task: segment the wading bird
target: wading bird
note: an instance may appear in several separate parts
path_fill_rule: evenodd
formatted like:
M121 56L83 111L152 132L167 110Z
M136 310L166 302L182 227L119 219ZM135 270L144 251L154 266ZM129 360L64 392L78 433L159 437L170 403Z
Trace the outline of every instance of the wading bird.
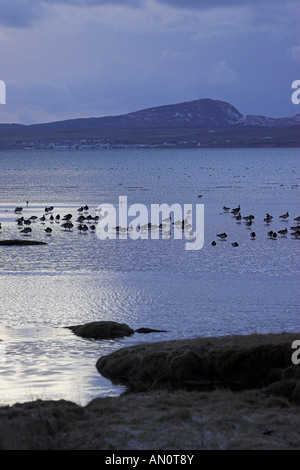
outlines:
M224 232L225 233L217 234L217 236L221 239L226 239L227 238L227 234Z
M29 227L24 228L26 229L21 230L20 234L21 233L22 233L26 235L30 234L32 231L33 230Z
M70 232L71 228L73 228L73 224L70 222L66 222L61 225L65 230L69 230Z

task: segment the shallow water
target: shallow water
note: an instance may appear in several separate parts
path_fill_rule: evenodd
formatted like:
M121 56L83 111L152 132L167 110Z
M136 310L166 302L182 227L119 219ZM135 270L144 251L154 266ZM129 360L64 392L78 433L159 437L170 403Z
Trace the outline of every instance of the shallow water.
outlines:
M88 204L91 215L103 201L117 206L119 195L128 196L128 204L142 203L148 206L152 203L204 204L204 247L198 251L185 251L185 237L179 240L99 240L95 232L79 233L76 226L68 233L57 223L42 224L39 220L31 225L33 232L28 238L46 241L46 246L0 247L0 337L3 341L0 351L0 402L11 403L39 398L66 398L83 404L97 396L120 394L121 388L112 384L97 373L95 363L99 357L121 347L145 341L258 332L300 331L299 300L299 263L300 241L290 236L290 227L297 224L293 219L299 215L299 149L219 149L197 150L44 151L2 152L0 156L0 221L2 225L0 239L22 237L16 225L14 207L22 205L24 216L43 216L45 206L54 205L54 215L71 213L77 216L77 207ZM111 320L128 323L134 329L143 326L165 329L167 333L139 334L115 341L96 341L80 339L63 327L95 320ZM240 203L242 215L255 214L253 226L247 229L244 219L238 224L231 213L223 213L223 206L236 207ZM268 230L277 231L287 226L289 235L272 240L267 237ZM267 212L275 216L271 224L265 224L263 220ZM216 234L228 232L227 241L218 240ZM286 222L278 217L287 211L291 214ZM53 228L52 235L47 237L44 230L46 226ZM249 239L252 230L256 233L256 240ZM235 241L240 244L237 248L230 244ZM212 239L217 241L216 247L211 245Z

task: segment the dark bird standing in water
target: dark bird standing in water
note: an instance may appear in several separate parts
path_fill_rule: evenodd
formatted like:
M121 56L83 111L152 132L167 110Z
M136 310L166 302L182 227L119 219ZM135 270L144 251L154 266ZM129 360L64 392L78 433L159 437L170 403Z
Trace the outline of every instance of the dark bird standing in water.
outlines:
M21 230L20 234L21 233L24 233L25 235L31 233L32 231L33 230L29 227L24 228L26 229Z
M282 236L283 236L287 235L288 231L287 227L286 229L280 230L277 232Z
M72 217L72 214L66 214L63 218L63 220L70 221Z
M267 212L265 219L264 217L264 222L269 223L272 221L273 217L274 216L272 216L268 213Z
M240 205L237 206L239 207L232 209L231 213L234 214L238 214L240 211Z
M67 223L63 223L61 226L66 230L69 230L70 232L71 228L73 228L73 224L70 222L65 222Z
M293 232L292 231L291 236L292 236L296 238L299 238L300 234L300 230L297 230Z
M220 239L226 239L227 238L227 234L225 232L217 235Z

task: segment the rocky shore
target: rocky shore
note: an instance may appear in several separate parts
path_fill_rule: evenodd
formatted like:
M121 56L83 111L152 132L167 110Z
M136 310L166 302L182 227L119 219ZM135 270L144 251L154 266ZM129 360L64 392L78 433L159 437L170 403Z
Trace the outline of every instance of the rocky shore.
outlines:
M216 388L227 388L234 391L258 389L269 387L274 388L274 384L290 384L291 394L300 405L300 366L294 365L292 361L292 343L300 339L300 334L283 333L263 335L259 334L201 338L146 343L121 349L98 359L96 366L99 372L114 383L126 385L129 391L140 391L166 388L167 389L212 390Z
M293 342L300 339L300 332L262 335L232 336L217 338L200 338L143 344L121 349L99 359L96 366L99 372L114 382L125 384L128 391L118 397L97 398L85 406L66 401L37 401L0 408L0 449L35 449L163 450L240 449L300 449L300 365L293 363L292 356L295 351L292 347Z

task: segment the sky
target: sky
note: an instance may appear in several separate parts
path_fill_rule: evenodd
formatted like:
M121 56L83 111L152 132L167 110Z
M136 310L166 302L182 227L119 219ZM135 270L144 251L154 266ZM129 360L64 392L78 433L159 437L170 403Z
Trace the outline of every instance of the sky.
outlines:
M0 122L27 124L57 121L82 117L95 117L123 114L150 107L208 98L226 101L233 105L244 115L251 114L273 117L291 116L300 113L300 106L292 103L292 81L300 79L300 5L298 1L266 0L34 0L0 0L0 79L6 83L6 104L0 104Z

